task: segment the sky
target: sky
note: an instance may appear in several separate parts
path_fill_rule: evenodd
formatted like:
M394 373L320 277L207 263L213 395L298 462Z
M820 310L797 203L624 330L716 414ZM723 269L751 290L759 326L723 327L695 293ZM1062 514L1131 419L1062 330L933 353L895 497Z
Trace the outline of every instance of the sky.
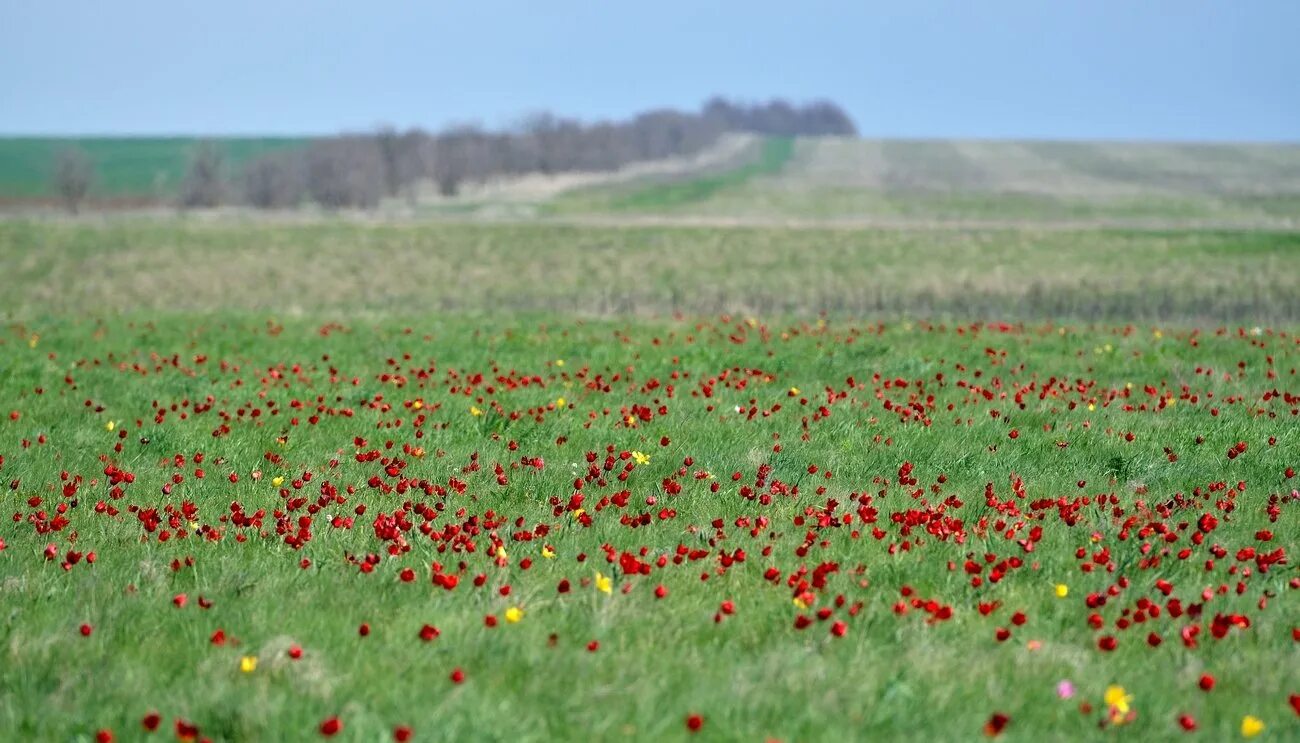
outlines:
M713 93L744 100L829 98L844 106L865 136L1228 141L1300 141L1300 0L1021 0L874 2L655 0L489 0L430 2L383 0L118 0L0 1L0 134L311 134L366 129L382 123L431 129L468 121L501 128L542 109L587 120L621 118L655 107L696 108Z

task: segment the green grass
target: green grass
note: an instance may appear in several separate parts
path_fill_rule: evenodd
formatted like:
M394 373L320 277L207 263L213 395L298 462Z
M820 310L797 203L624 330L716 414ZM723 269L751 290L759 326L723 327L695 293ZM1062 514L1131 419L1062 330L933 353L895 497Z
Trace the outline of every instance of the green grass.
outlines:
M7 739L85 740L100 728L134 740L146 712L192 721L216 740L309 739L326 716L339 715L346 740L380 740L401 723L426 738L685 740L688 714L704 716L703 739L974 740L994 711L1011 716L1005 740L1181 738L1176 716L1194 714L1205 740L1234 740L1243 715L1262 717L1272 740L1300 735L1285 695L1295 691L1295 565L1233 576L1238 549L1292 549L1300 540L1294 501L1271 523L1265 509L1300 450L1293 403L1259 397L1273 387L1296 392L1294 336L1036 325L1002 331L911 324L582 321L563 316L452 315L359 319L341 307L282 323L251 313L141 315L12 325L0 347L5 506L0 582L4 597L1 729ZM1245 585L1207 601L1200 621L1167 613L1122 631L1114 623L1144 598L1166 605L1155 581L1168 580L1186 607L1207 587ZM1097 706L1111 683L1130 691L1138 719L1118 730L1099 731ZM787 575L835 563L809 611L794 607ZM408 513L407 550L390 559L372 524L397 509ZM475 551L444 552L419 529L426 506L436 529L465 528ZM602 478L583 484L589 527L549 502L568 503L589 451ZM904 528L892 516L938 509L946 498L947 537ZM1034 501L1110 497L1115 506L1086 506L1072 525ZM952 619L930 624L924 609L893 610L906 591L951 607ZM602 546L656 563L647 576L630 576L606 561ZM1129 585L1098 610L1107 628L1090 629L1086 599L1122 581ZM1211 617L1244 613L1251 625L1211 639ZM106 462L135 475L115 501L104 478ZM1025 561L993 584L983 555ZM429 584L432 562L462 578L453 592ZM1189 538L1203 512L1222 524L1198 547ZM259 528L230 522L233 503L264 515ZM1094 572L1082 573L1074 550L1108 554ZM159 508L164 521L150 532L130 509ZM67 505L63 529L40 534L35 525ZM797 631L794 620L822 606L833 616ZM657 412L629 428L622 411L634 404ZM599 571L614 578L610 596L587 583ZM298 550L284 541L309 522L311 538ZM347 558L385 555L370 575ZM1201 625L1198 647L1184 648L1179 631ZM859 497L879 512L875 524L860 524ZM1153 522L1170 526L1173 542L1140 531ZM1197 492L1165 517L1147 510ZM1032 554L1019 544L1036 525L1044 530ZM741 487L775 494L769 504L745 499ZM1164 556L1157 566L1141 563L1144 542ZM1078 697L1059 701L1054 687L1070 679ZM921 419L892 413L916 396ZM906 461L921 493L896 482ZM965 560L981 565L982 586L972 587ZM1195 687L1203 672L1218 679L1212 694ZM432 643L416 637L426 622L442 632ZM817 527L827 510L853 523ZM1234 501L1213 483L1248 486ZM645 512L651 523L634 529L619 522ZM672 562L680 549L701 550L702 559ZM72 549L84 558L66 571L58 565ZM1119 638L1115 652L1098 650L1101 635ZM169 525L164 508L194 507ZM1232 461L1224 452L1240 440L1250 448ZM987 485L1003 504L1001 515L984 500ZM550 527L543 539L519 541L540 524ZM503 621L510 606L525 611L518 625ZM976 610L981 601L1001 603L989 617ZM240 672L243 656L258 658L256 671ZM507 554L497 565L492 533ZM517 465L542 456L543 470ZM726 600L735 614L714 620ZM721 567L739 549L746 560Z
M557 213L578 212L592 210L622 212L628 211L669 212L710 199L721 193L736 189L757 178L779 174L794 154L794 138L772 137L763 140L754 159L721 172L665 182L635 183L629 186L604 187L585 189L561 196L556 203L548 205L550 211Z
M120 137L64 138L0 138L0 199L29 199L57 196L50 179L57 153L64 147L75 146L84 150L94 165L96 172L91 194L93 199L163 198L174 193L183 178L193 149L201 140L191 137ZM270 151L303 146L307 140L300 138L274 137L220 137L213 140L224 154L227 166L233 170L242 162Z
M1300 469L1300 245L1294 232L1096 229L803 229L487 224L380 224L342 219L166 219L0 220L0 740L145 739L140 720L156 710L167 741L181 718L216 740L313 740L323 719L339 716L343 740L385 740L405 724L422 740L978 740L994 712L1011 718L1000 740L1236 740L1246 714L1268 725L1260 740L1296 740L1300 617L1296 469ZM1101 728L1108 685L1130 692L1135 720ZM434 567L460 580L452 591L433 583ZM1288 560L1262 568L1259 556L1281 549ZM628 574L623 561L647 562L649 575ZM1182 714L1196 718L1195 736L1179 729ZM1062 679L1075 685L1074 699L1057 698Z

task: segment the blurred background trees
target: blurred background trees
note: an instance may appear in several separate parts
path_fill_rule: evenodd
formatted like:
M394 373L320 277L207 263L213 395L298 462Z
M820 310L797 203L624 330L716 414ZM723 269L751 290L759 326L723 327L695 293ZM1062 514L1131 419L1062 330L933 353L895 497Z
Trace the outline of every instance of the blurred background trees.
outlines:
M856 136L856 127L842 109L827 100L798 105L781 100L750 104L714 97L695 112L670 109L650 110L623 121L584 122L546 112L531 114L512 127L493 131L474 124L451 125L436 133L383 125L369 132L313 138L306 146L273 151L245 160L233 174L219 145L204 141L193 147L186 171L174 196L181 209L213 208L233 201L261 209L288 209L310 201L326 209L372 208L385 199L413 198L425 183L444 198L454 198L468 185L527 174L555 175L570 172L611 172L635 162L694 155L708 148L730 131L770 136ZM76 213L88 194L93 168L84 152L72 148L59 153L53 171L55 188L69 210Z
M53 170L54 187L70 213L77 214L88 192L93 179L94 171L93 164L87 154L80 148L73 146L61 149L55 156L55 166Z

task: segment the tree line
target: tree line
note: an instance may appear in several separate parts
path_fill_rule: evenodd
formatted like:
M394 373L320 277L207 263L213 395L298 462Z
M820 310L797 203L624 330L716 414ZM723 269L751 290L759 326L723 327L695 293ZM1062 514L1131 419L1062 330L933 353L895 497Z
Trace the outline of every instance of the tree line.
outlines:
M385 125L369 132L316 138L304 147L273 152L251 158L232 174L219 147L208 141L195 146L175 200L180 208L207 208L236 202L264 209L292 208L309 201L329 209L374 207L383 199L413 194L418 183L432 183L445 198L457 195L465 185L510 175L613 171L629 163L696 154L730 131L772 136L856 136L856 126L839 106L824 100L797 106L781 99L751 105L714 97L694 112L665 109L649 111L624 121L587 123L546 113L534 114L512 129L493 131L474 125L453 126L433 134L417 128L401 131ZM53 170L54 187L71 213L76 213L89 193L94 179L94 163L76 147L58 152Z

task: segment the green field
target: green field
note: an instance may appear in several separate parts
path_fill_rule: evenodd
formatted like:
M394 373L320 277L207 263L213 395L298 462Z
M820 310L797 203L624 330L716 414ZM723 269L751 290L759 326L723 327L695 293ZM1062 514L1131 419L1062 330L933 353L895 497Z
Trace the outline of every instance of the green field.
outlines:
M0 740L406 740L855 740L1300 740L1300 478L1300 253L1293 148L1236 146L769 140L731 167L592 186L502 211L490 199L385 205L370 213L13 214L0 220L0 487Z
M417 198L416 217L499 220L504 216L539 215L555 221L620 221L638 219L672 223L862 227L944 225L1017 228L1027 224L1078 227L1300 230L1300 145L948 140L798 139L759 139L735 156L678 171L627 178L595 175L574 187L512 192L508 180L485 198ZM97 185L90 196L102 206L146 205L169 201L180 182L195 138L143 139L75 139L98 165ZM0 138L0 200L19 207L53 197L49 175L57 148L74 140ZM219 138L232 178L245 159L273 149L303 146L305 139ZM375 213L386 218L411 214L410 195L383 205Z
M778 159L765 155L766 166L749 165L740 178L705 177L695 183L680 183L670 190L655 186L618 202L618 206L677 217L773 222L782 221L860 223L967 222L1180 225L1296 228L1300 223L1300 145L1110 143L1009 141L802 139ZM609 206L597 200L578 198L598 212Z
M83 150L97 169L90 197L96 201L144 201L165 200L173 195L183 179L192 151L200 142L211 141L220 149L233 173L239 164L255 156L275 150L303 146L307 140L301 138L267 137L257 138L223 137L206 140L192 137L0 138L0 200L28 200L52 198L58 196L52 185L51 173L58 153L63 147L74 146Z

